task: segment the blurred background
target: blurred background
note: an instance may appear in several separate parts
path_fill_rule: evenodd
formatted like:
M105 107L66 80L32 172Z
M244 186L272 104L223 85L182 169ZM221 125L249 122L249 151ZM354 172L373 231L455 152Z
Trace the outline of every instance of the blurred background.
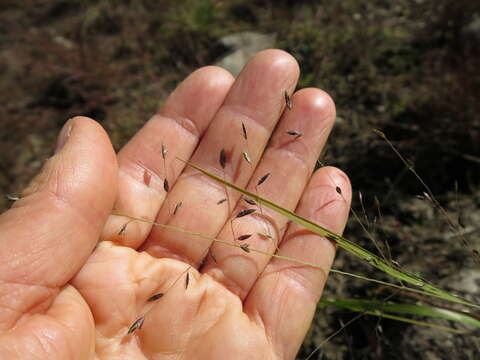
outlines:
M405 269L419 274L439 285L478 303L480 299L480 270L473 258L474 249L480 249L480 1L463 0L330 1L312 0L140 0L136 1L80 0L25 1L0 0L0 193L18 193L40 168L53 149L57 133L67 119L77 114L94 118L106 128L117 150L144 124L181 80L198 67L215 64L225 67L235 74L252 55L262 49L274 47L288 51L299 61L302 73L298 88L319 87L330 93L337 105L336 126L321 163L338 166L349 174L355 191L353 207L358 218L351 216L346 237L375 252L371 237L378 239L380 248ZM353 313L333 307L319 309L311 330L298 356L302 360L311 354L311 359L471 359L480 357L480 340L477 334L455 335L437 330ZM324 298L390 299L413 303L422 299L395 293L373 284L332 274ZM382 279L382 275L340 251L334 266L339 269ZM438 206L421 196L426 190L383 138L372 132L373 128L382 130L437 197ZM10 206L2 197L0 205L2 211ZM463 327L438 320L437 325ZM460 241L459 232L463 233L469 245ZM449 215L449 223L438 205Z

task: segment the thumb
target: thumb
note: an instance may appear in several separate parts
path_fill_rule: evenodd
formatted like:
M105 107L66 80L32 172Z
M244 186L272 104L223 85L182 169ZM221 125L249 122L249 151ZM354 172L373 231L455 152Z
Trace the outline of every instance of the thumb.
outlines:
M93 250L116 197L117 177L116 155L106 133L99 124L89 118L77 117L67 121L60 134L55 155L46 162L41 172L35 178L12 208L0 216L0 329L10 328L24 313L42 311L50 305L60 288L64 285L77 273Z

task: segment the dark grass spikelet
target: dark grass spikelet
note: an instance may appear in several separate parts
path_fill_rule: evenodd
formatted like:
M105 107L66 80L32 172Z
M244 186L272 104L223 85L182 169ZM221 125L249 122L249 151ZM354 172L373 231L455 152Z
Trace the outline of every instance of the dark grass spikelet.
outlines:
M302 136L303 134L301 132L293 131L287 131L286 133L289 135L297 137L297 138Z
M188 289L189 284L190 280L190 276L188 270L187 272L185 282L185 289Z
M137 330L141 329L141 328L143 325L144 321L144 317L140 317L142 318L138 318L130 327L127 333L128 334L130 334Z
M242 235L237 238L237 240L242 241L247 239L251 237L253 235L251 234L244 234L246 235Z
M249 204L253 206L256 206L257 205L255 201L251 199L247 198L244 198L244 201Z
M245 140L247 140L248 139L247 132L246 128L244 123L242 121L242 133Z
M250 251L249 244L242 244L240 247L242 250L248 253L250 253L251 249Z
M123 235L125 233L128 223L128 222L124 224L118 232L117 235Z
M170 188L169 183L167 178L165 178L164 181L163 185L165 192L169 192Z
M147 302L152 302L157 300L164 296L164 293L158 293L153 295L149 298L148 298Z
M291 98L287 91L285 89L284 94L284 96L286 105L289 110L292 110L293 105L292 104Z
M341 195L342 193L342 191L340 187L338 186L336 186L336 192Z
M220 152L219 159L219 163L223 170L224 169L225 169L227 159L225 149L222 149Z
M173 214L174 215L176 214L183 204L183 202L181 201L178 203L177 203L174 209Z
M270 175L270 173L266 173L268 174L263 175L259 180L257 184L257 186L258 186L265 182Z
M222 198L224 199L219 199L221 200L217 201L217 205L219 205L227 201L227 199L226 198Z
M247 209L240 211L236 216L236 218L238 218L246 216L251 214L257 210L255 209Z

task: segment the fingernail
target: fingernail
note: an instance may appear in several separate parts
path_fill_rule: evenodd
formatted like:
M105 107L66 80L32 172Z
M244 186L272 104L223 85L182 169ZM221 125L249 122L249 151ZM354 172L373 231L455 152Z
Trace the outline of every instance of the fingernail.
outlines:
M58 137L57 142L54 153L56 154L57 153L64 147L68 140L71 134L73 125L71 121L69 119L64 125Z

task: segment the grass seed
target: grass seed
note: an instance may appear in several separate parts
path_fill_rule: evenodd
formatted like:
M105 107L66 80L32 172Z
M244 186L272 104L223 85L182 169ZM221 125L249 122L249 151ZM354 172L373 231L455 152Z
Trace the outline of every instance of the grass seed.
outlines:
M237 238L237 240L242 241L247 239L251 237L253 235L251 234L244 234L246 235L242 235Z
M244 139L246 140L248 139L247 135L247 131L244 123L242 121L242 130Z
M238 218L246 216L250 214L251 214L257 210L254 209L247 209L240 211L236 216L236 218Z
M297 137L297 138L303 135L301 132L293 131L287 131L286 133L289 135Z
M266 173L268 174L263 175L259 180L257 184L257 186L258 186L265 182L270 175L270 173Z
M250 164L251 164L251 160L247 152L243 152L243 156L246 161Z
M291 98L287 91L285 89L284 94L284 96L286 105L289 110L292 110L293 105L292 104Z
M142 318L137 319L131 326L128 331L127 334L130 334L137 330L141 329L141 328L143 325L144 321L144 317L140 317Z
M170 187L169 184L168 180L169 179L165 178L163 185L165 192L169 192Z
M251 199L247 198L244 198L244 201L249 204L255 206L257 205L255 201Z
M129 222L127 222L127 224L126 222L118 232L117 235L123 235L125 233L127 226Z
M250 253L249 244L243 244L239 246L241 247L240 248L244 251L248 253Z
M149 300L146 301L151 302L155 301L157 300L164 296L164 293L158 293L154 295L147 299Z
M224 169L226 165L226 153L224 149L223 148L220 152L219 160L220 166Z
M173 215L175 215L181 207L183 203L181 200L180 202L176 204L175 209L174 207Z

